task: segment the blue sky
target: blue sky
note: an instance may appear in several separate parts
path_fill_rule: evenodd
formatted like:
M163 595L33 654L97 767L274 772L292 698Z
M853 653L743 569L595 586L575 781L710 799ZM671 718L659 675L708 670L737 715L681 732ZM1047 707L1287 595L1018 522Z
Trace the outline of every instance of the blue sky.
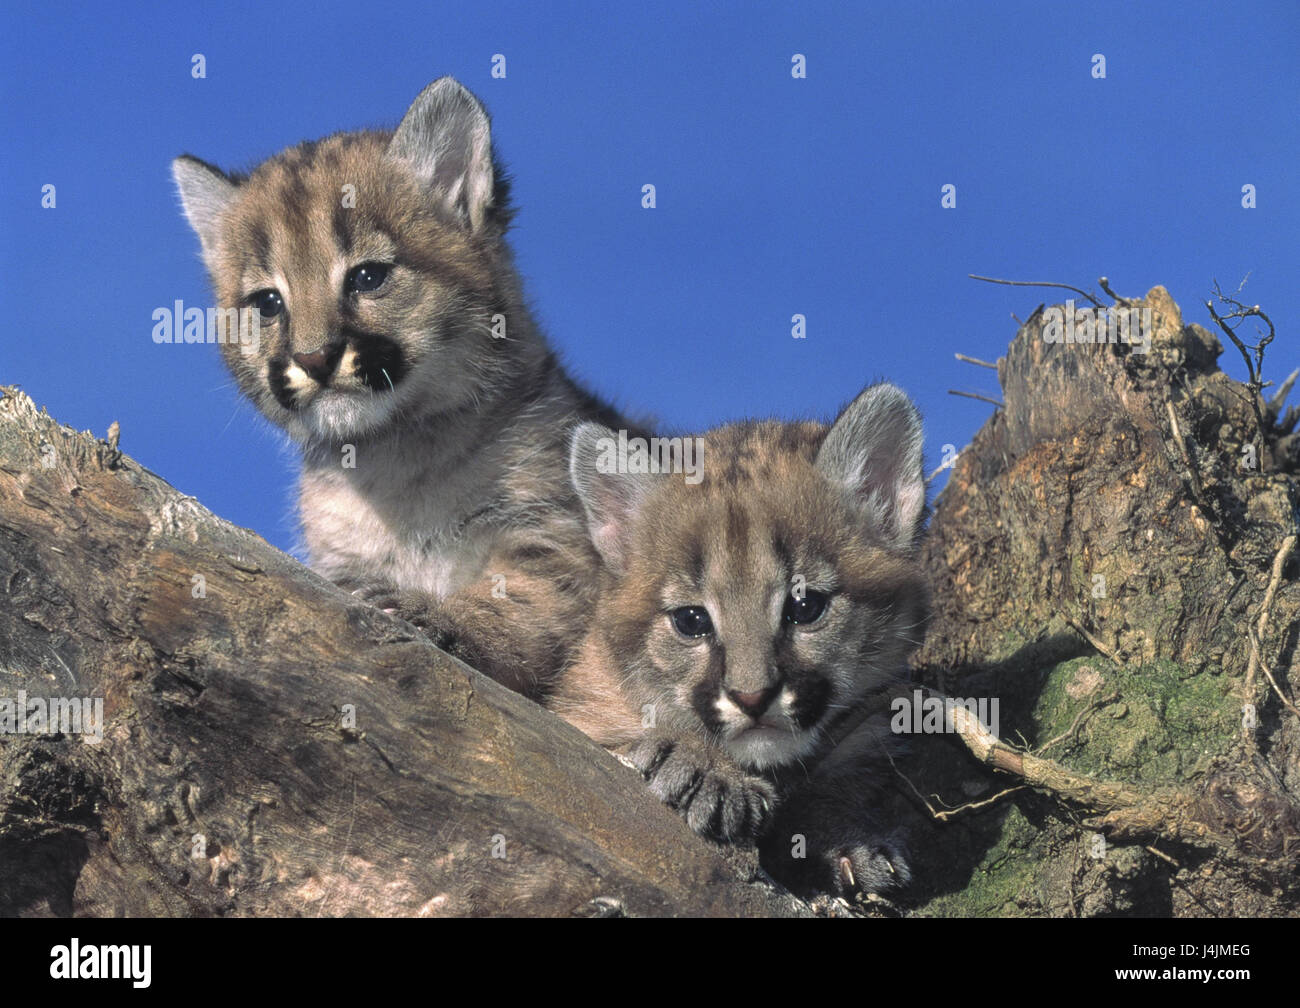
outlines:
M393 125L428 81L451 73L482 98L492 114L495 141L516 181L515 252L539 318L580 379L625 407L692 430L747 415L828 416L869 381L887 376L910 390L927 419L927 468L937 465L944 444L965 445L992 407L946 394L950 387L998 394L993 373L954 361L953 351L995 359L1029 311L1052 294L975 283L967 273L1066 282L1089 289L1103 273L1122 295L1165 284L1190 320L1210 324L1203 304L1214 278L1233 286L1250 272L1246 298L1269 309L1281 332L1266 361L1266 377L1279 378L1300 362L1294 338L1300 290L1300 68L1300 4L1284 3L908 4L498 4L477 0L457 6L433 3L50 6L8 22L0 48L0 181L3 185L0 383L20 385L60 420L101 434L118 419L124 449L184 492L285 549L293 544L294 455L283 438L239 399L213 347L154 345L153 309L211 302L195 238L180 214L168 162L185 151L228 168L247 168L289 144L349 128ZM657 186L657 209L641 209L641 185ZM792 314L807 316L808 338L791 338ZM941 185L956 185L957 208L940 207ZM805 54L807 79L791 78L792 54ZM1258 208L1241 208L1241 186L1256 186ZM192 54L205 55L207 79L191 78ZM1106 56L1106 79L1091 77L1092 54ZM40 207L44 184L56 185L57 207ZM506 79L490 76L495 53L506 55ZM1230 375L1244 376L1235 353L1222 359Z

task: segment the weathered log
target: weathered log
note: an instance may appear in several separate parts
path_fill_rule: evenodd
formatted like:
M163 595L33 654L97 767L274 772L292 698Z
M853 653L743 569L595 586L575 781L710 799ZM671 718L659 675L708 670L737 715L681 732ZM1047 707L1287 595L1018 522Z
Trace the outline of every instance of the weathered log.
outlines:
M16 389L0 388L0 699L25 693L32 714L50 698L102 698L102 739L92 737L93 717L64 734L0 734L0 915L793 915L805 906L771 886L746 878L651 796L639 777L557 718L440 652L409 625L357 601L252 534L217 518L118 451L117 446L59 425Z

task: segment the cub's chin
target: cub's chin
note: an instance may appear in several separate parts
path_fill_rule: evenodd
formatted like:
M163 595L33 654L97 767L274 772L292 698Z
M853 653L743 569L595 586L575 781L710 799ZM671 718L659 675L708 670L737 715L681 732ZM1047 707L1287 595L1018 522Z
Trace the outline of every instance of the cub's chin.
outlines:
M336 441L372 433L386 425L397 412L397 396L390 392L346 391L326 388L313 395L309 402L296 410L289 412L285 426L291 437L301 442L321 440Z
M778 768L802 759L812 753L816 744L816 733L791 727L777 727L765 725L754 725L735 733L725 741L724 747L739 765L751 770L760 771Z

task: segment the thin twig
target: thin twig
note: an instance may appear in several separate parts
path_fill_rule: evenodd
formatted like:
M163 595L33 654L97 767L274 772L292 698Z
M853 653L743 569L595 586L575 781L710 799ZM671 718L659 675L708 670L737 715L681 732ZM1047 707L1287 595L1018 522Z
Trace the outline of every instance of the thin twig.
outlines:
M1163 860L1170 865L1177 871L1182 871L1181 866L1173 858L1151 845L1144 845L1144 849Z
M1258 663L1279 700L1296 716L1300 718L1300 709L1284 695L1264 658L1258 651L1258 642L1255 630L1251 628L1250 633L1253 655L1258 655Z
M1041 756L1054 745L1064 740L1075 736L1084 718L1099 709L1119 699L1120 695L1117 691L1108 696L1092 703L1079 712L1069 729L1045 743L1035 751L1035 755Z
M925 481L927 485L931 483L944 471L954 467L956 459L951 460L942 464L927 477Z
M1213 291L1220 302L1235 309L1222 317L1217 313L1211 300L1206 302L1206 306L1217 325L1237 348L1246 364L1250 379L1246 385L1251 394L1251 405L1257 420L1261 442L1267 429L1260 405L1261 395L1264 385L1262 378L1262 367L1265 348L1275 339L1275 327L1268 315L1262 311L1258 305L1248 306L1233 297L1223 293L1216 279ZM1242 321L1252 317L1262 319L1268 327L1268 334L1261 334L1259 342L1248 348L1237 335L1235 329L1228 325L1228 320ZM1236 293L1240 293L1246 282L1244 278ZM1250 352L1254 353L1253 361Z
M964 804L953 809L935 813L935 818L940 821L946 822L962 814L973 812L986 808L998 802L1009 795L1028 789L1028 785L1018 785L1002 791L984 800Z
M1026 286L1060 288L1074 292L1086 298L1097 308L1106 307L1092 294L1067 284L1041 281L1018 281L995 278L972 274L967 274L971 278L986 282L1014 286Z
M884 754L894 771L908 786L912 792L925 808L932 818L938 819L939 813L929 802L916 787L909 777L902 772L898 767L888 749L884 749Z
M1251 634L1251 651L1244 685L1247 702L1254 702L1256 678L1256 670L1263 662L1259 643L1265 636L1270 609L1281 580L1283 569L1297 543L1297 535L1293 533L1285 537L1274 559L1270 579L1261 605L1260 614ZM1279 698L1293 710L1294 708L1279 692Z
M934 481L940 474L947 469L954 468L961 455L971 446L967 446L943 463L926 478L927 485Z
M1017 785L978 802L969 803L941 811L932 806L907 775L898 768L891 754L885 749L885 754L895 772L907 785L935 821L946 822L960 814L976 811L989 806L1009 795L1019 791L1028 789L1028 785Z
M970 363L991 369L996 371L999 366L995 363L982 360L960 353L955 353L955 358L960 361Z
M1117 653L1105 645L1084 628L1080 622L1067 615L1065 622L1078 632L1092 647L1117 665L1123 666L1124 662Z
M1281 579L1285 565L1297 543L1297 534L1293 533L1285 537L1274 559L1270 580L1263 600L1261 604L1261 610L1257 625L1257 629L1261 636L1265 633L1272 603Z
M966 392L955 390L948 390L949 394L970 398L986 402L991 404L998 408L1004 408L1004 404L997 400L979 394Z
M1103 276L1098 279L1099 285L1107 295L1111 297L1117 304L1125 305L1129 304L1130 300L1116 294L1109 285L1108 277Z
M1199 505L1202 495L1199 475L1193 463L1188 449L1182 435L1171 398L1165 400L1173 435L1187 466L1190 481L1194 494Z

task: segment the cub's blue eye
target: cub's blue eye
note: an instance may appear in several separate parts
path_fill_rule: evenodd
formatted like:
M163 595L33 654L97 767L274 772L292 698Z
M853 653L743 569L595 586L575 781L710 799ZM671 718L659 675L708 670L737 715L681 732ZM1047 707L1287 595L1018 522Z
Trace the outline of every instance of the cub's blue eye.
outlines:
M817 621L824 613L830 598L823 592L807 589L802 599L797 599L792 596L786 599L783 616L786 622L797 624L809 624Z
M676 630L684 636L694 638L703 637L713 632L713 625L706 609L698 606L689 606L676 609L670 615Z
M387 264L375 262L367 262L356 267L348 273L347 284L348 290L352 292L371 292L381 287L389 274L391 266Z
M257 293L253 297L253 304L257 307L262 318L267 319L273 318L281 314L284 308L284 304L280 293L272 288Z

